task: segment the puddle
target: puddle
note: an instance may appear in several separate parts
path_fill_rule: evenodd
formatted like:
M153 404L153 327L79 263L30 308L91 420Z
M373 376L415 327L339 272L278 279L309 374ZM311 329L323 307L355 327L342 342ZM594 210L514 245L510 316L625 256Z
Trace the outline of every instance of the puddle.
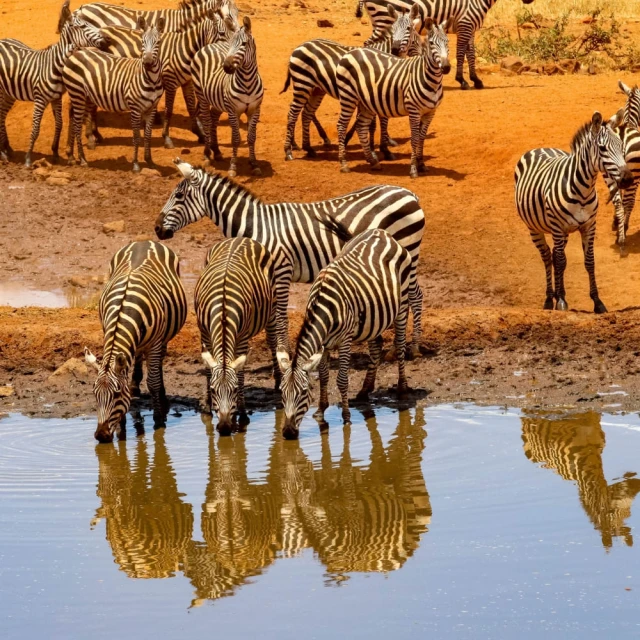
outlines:
M74 307L83 308L90 304L97 304L100 293L83 288L71 287L66 287L62 290L58 289L50 291L32 289L19 282L0 282L0 306L23 307L63 308Z
M353 409L353 426L343 430L336 407L327 411L330 433L320 437L316 421L306 416L298 443L283 441L278 432L280 413L253 413L247 433L219 439L209 422L193 412L170 416L167 429L136 436L129 425L127 442L97 446L92 439L94 419L29 419L13 414L0 421L0 541L3 638L193 637L229 634L240 638L335 637L349 628L349 638L416 638L429 631L439 638L639 637L639 550L632 542L640 527L640 503L633 502L640 489L640 420L637 416L588 413L553 416L462 405L398 411L383 407L364 415Z

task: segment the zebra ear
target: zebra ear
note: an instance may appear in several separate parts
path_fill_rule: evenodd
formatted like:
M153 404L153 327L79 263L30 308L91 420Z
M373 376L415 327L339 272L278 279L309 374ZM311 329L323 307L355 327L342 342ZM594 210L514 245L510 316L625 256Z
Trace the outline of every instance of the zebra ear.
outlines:
M178 170L183 176L187 180L191 178L194 172L193 168L188 162L184 162L179 158L175 158L174 163Z
M164 17L160 17L157 22L156 28L159 33L161 34L164 32L165 28L165 19Z
M85 361L88 365L93 367L99 371L100 367L96 356L90 351L88 347L85 347L84 350L85 357Z
M388 14L395 22L397 19L397 13L394 7L390 4L387 7Z
M324 350L322 348L319 352L311 356L307 362L302 367L305 372L309 373L317 368L323 356Z
M623 91L629 98L631 96L632 92L631 88L630 88L621 81L618 81L618 86L622 92Z
M213 358L209 352L202 352L201 356L205 364L212 368L214 367L216 363L215 362Z
M136 29L140 31L144 31L146 28L146 21L144 17L145 16L139 16L137 20L136 27Z
M430 17L426 17L423 24L424 29L428 32L432 29L435 24L435 21ZM418 5L413 5L416 6Z
M60 34L66 22L70 20L71 16L71 12L69 7L70 3L70 0L65 0L62 6L56 31L57 34Z
M127 360L126 356L122 353L118 353L116 357L115 362L114 370L116 375L120 375L125 369L127 365Z
M243 26L245 29L247 33L251 33L251 21L250 17L245 15L243 19Z
M413 4L411 7L409 15L410 20L415 21L420 19L420 15L419 8L417 4Z
M235 359L229 366L235 371L238 372L243 370L248 356L244 354Z
M608 125L613 128L617 128L621 126L624 122L624 108L620 108L608 121Z
M288 353L284 351L277 351L276 355L278 364L282 373L285 373L291 366L291 362Z
M593 131L597 131L601 128L603 121L602 115L597 111L593 114L591 122Z

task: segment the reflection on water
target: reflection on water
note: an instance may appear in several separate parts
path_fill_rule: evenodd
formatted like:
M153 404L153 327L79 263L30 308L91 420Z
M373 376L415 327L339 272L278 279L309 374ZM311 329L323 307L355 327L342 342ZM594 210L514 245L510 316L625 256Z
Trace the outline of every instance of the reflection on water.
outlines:
M21 282L0 282L0 306L8 306L18 308L34 306L48 308L79 308L96 307L100 294L95 288L80 288L73 286L67 286L62 290L39 290L30 288Z
M417 548L431 520L431 507L422 469L422 457L426 435L423 409L417 409L413 420L408 410L398 413L398 425L386 448L383 444L373 411L365 419L372 447L367 464L352 460L350 449L351 428L343 429L343 444L337 460L332 456L328 434L321 436L321 462L315 466L305 454L299 441L283 441L279 423L273 432L263 483L249 480L245 433L218 439L208 416L204 416L208 442L208 478L201 518L202 542L194 540L192 506L183 501L165 442L164 430L153 432L154 450L150 457L144 437L137 440L132 460L128 458L126 442L95 447L99 463L98 495L101 501L94 523L106 518L106 535L117 563L131 578L167 578L181 570L195 588L194 604L228 595L251 577L259 574L278 557L291 557L310 547L325 566L329 582L341 583L351 572L388 572L400 569Z
M632 501L640 491L640 479L636 478L636 473L630 472L623 478L608 484L604 473L602 456L605 445L605 435L601 425L601 415L595 411L558 417L545 415L522 417L522 436L525 455L530 460L558 473L562 478L576 483L581 504L596 530L600 532L603 546L608 549L612 547L614 538L620 537L628 547L633 544L631 529L625 525L625 520L630 517Z

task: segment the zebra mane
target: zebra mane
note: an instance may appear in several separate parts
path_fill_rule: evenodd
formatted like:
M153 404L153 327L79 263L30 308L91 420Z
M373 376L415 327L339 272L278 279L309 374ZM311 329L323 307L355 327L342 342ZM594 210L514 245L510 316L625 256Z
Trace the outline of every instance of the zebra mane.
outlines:
M226 176L214 171L209 172L203 165L194 164L192 169L202 171L207 176L229 188L234 189L236 193L240 193L249 198L253 202L261 204L265 204L263 200L249 189L243 185Z
M581 126L578 130L574 135L571 141L570 148L572 153L575 153L583 143L587 141L590 137L592 129L592 125L591 120Z
M183 17L181 24L172 32L179 33L183 33L192 27L198 25L202 22L208 19L212 20L215 17L209 14L213 12L208 12L204 14L198 14L187 17L188 16ZM179 6L182 7L182 4Z
M59 17L56 33L59 34L61 33L64 26L71 17L71 12L69 6L71 0L65 0L62 6Z

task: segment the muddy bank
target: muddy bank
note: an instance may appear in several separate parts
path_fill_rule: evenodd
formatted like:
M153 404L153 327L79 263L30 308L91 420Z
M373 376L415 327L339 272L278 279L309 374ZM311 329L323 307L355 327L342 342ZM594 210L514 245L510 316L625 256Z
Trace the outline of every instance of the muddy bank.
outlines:
M527 408L559 406L628 411L640 410L640 309L631 309L600 316L577 312L562 314L526 309L471 308L456 310L427 310L424 317L423 357L408 363L408 378L416 392L411 400L424 404L470 401L482 404L518 406ZM0 410L35 415L74 416L93 412L92 373L80 366L53 378L52 373L71 358L81 358L85 344L97 353L101 352L101 333L96 312L75 309L51 310L34 308L14 309L0 307L0 386L12 386L13 394L0 399ZM168 393L181 405L198 406L204 397L204 370L200 360L197 325L192 314L183 330L170 345L165 372ZM263 337L252 343L247 372L249 408L267 408L277 402L270 370L270 357ZM395 363L384 363L379 374L377 399L393 398L396 370ZM353 359L352 389L354 396L363 378L367 360L364 349L359 348ZM291 337L297 333L301 319L300 311L291 314ZM332 376L332 402L338 401L334 372Z

